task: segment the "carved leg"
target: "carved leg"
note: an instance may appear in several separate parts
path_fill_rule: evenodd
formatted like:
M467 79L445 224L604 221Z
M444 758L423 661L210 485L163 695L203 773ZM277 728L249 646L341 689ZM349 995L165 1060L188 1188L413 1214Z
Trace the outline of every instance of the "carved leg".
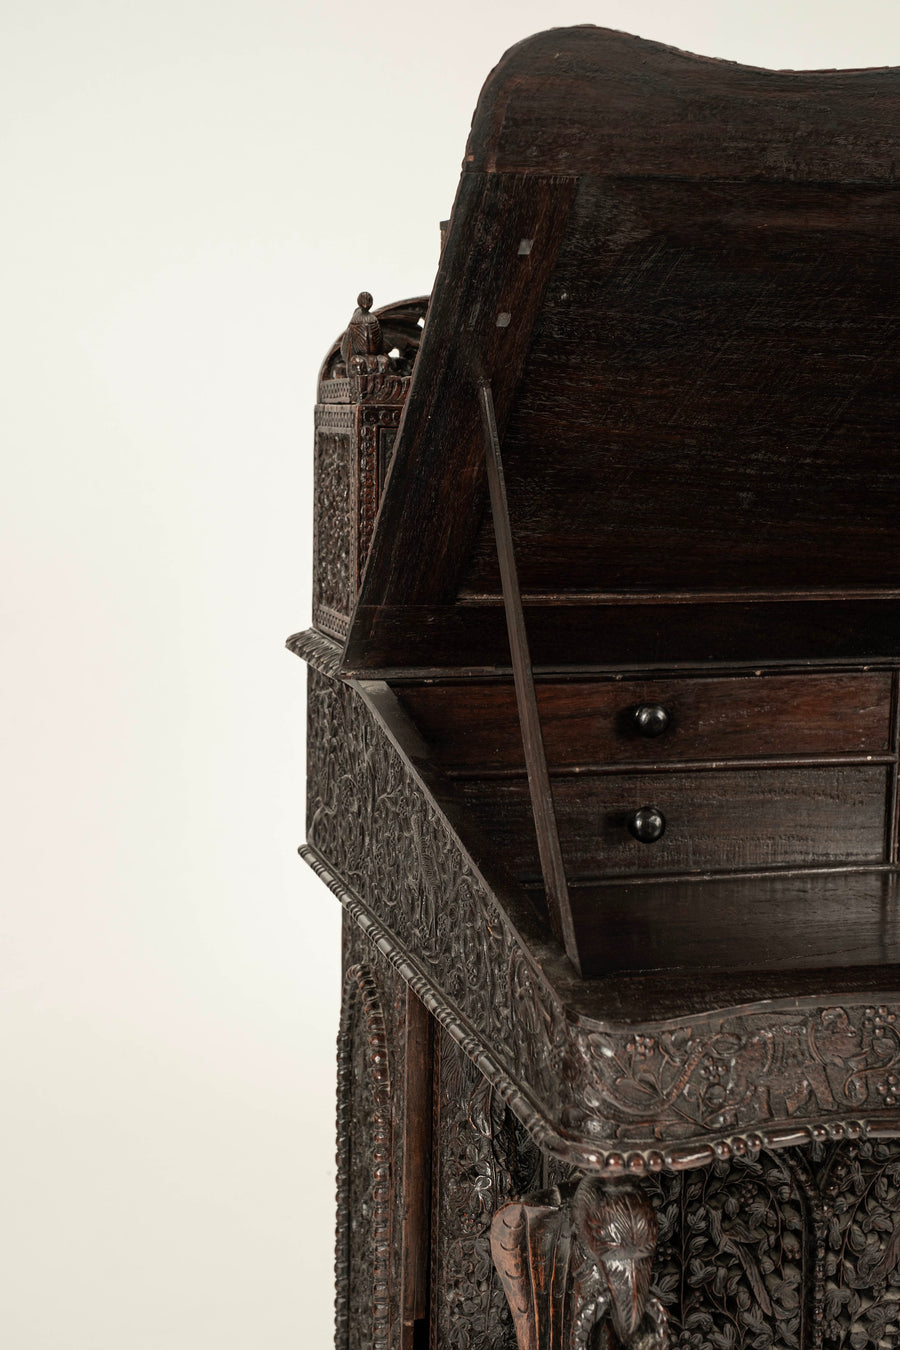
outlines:
M513 1316L519 1350L589 1350L599 1326L606 1350L664 1350L667 1344L666 1315L659 1301L648 1294L658 1230L655 1212L643 1193L630 1183L606 1183L590 1176L568 1188L541 1193L504 1205L494 1216L491 1232L492 1255Z

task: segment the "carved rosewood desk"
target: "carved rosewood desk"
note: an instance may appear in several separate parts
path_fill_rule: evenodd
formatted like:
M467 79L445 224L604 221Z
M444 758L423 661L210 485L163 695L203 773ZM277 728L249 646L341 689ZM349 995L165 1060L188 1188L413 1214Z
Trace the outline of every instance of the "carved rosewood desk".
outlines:
M315 627L288 642L310 664L308 861L345 905L345 979L339 1069L338 1350L511 1350L660 1350L897 1350L900 1336L900 931L898 919L898 672L900 668L898 205L900 70L780 74L711 61L589 26L542 34L512 48L489 78L478 104L433 296L374 310L367 294L322 369L316 418Z

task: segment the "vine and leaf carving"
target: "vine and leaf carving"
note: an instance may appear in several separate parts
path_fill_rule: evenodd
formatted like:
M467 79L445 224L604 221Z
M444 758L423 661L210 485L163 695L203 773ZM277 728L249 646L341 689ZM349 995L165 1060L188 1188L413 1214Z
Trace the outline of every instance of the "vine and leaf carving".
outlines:
M747 1120L790 1120L797 1116L898 1106L900 1102L900 1043L894 1010L884 1005L852 1009L830 1007L783 1017L774 1035L771 1013L749 1014L725 1019L699 1037L692 1026L624 1037L595 1032L586 1037L591 1055L606 1066L606 1100L620 1119L663 1113L677 1103L688 1108L694 1121L710 1130L725 1130L746 1124Z
M896 1350L900 1342L900 1141L841 1141L717 1161L709 1166L616 1184L571 1168L538 1150L505 1102L448 1033L439 1032L433 1283L435 1350L515 1350L517 1338L522 1350L553 1350L564 1331L565 1350L658 1350L667 1326L669 1350ZM388 1071L402 1032L391 991L398 982L388 962L351 928L340 1057L338 1297L339 1345L393 1346L389 1218L399 1198L397 1159L391 1167L390 1123L399 1084ZM521 1316L537 1306L544 1323L522 1342ZM531 1287L524 1299L521 1272L528 1263ZM503 1261L514 1274L504 1293Z
M681 1176L664 1176L646 1186L659 1215L659 1242L653 1288L670 1317L672 1345L680 1350L800 1350L807 1286L805 1268L811 1208L807 1191L794 1169L792 1156L763 1154L757 1159L714 1164L711 1168Z
M640 1265L634 1254L640 1245L623 1226L586 1272L574 1217L573 1195L586 1197L583 1209L600 1209L603 1195L616 1197L616 1187L590 1177L561 1183L556 1189L501 1206L494 1221L494 1250L520 1330L519 1350L583 1345L586 1331L608 1318L618 1346L662 1344L666 1325L670 1350L895 1350L900 1342L900 1144L859 1141L718 1162L690 1173L666 1174L622 1187L617 1194L633 1196L633 1212L652 1207L657 1235L645 1237L645 1246L655 1246L652 1280L635 1302L651 1315L624 1327L610 1315L617 1297L611 1280L597 1281L610 1250L618 1249L620 1287L629 1288L627 1271ZM560 1269L568 1267L565 1301Z
M449 1036L442 1035L440 1053L437 1163L439 1188L435 1260L440 1297L434 1303L435 1342L446 1350L513 1350L514 1337L508 1308L491 1260L490 1227L496 1207L513 1194L533 1186L540 1177L541 1156L518 1121Z
M865 1141L845 1147L816 1151L824 1155L818 1174L825 1210L823 1333L823 1350L880 1350L900 1344L900 1147L896 1144Z

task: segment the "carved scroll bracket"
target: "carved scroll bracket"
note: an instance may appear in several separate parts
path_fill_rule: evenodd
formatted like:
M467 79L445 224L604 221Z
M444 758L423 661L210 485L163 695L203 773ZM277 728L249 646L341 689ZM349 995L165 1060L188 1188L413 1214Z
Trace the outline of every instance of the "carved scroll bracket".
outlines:
M608 1350L667 1350L667 1314L658 1299L649 1293L658 1235L658 1218L646 1195L630 1182L610 1183L589 1175L578 1182L511 1202L497 1211L491 1229L492 1256L512 1313L519 1350L589 1350L593 1345Z

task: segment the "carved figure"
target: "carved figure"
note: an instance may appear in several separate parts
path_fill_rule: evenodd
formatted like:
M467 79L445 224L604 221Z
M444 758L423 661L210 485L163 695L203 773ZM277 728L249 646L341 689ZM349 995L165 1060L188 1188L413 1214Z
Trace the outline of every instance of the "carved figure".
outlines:
M607 1350L663 1350L668 1345L666 1313L658 1299L650 1296L651 1275L658 1234L657 1216L645 1195L629 1182L606 1183L593 1176L507 1204L497 1211L491 1229L492 1255L513 1315L519 1350L586 1350L595 1345Z
M373 296L365 291L358 294L356 307L341 342L340 351L347 375L389 371L391 364L389 356L384 353L382 331L378 318L370 312L373 302Z

